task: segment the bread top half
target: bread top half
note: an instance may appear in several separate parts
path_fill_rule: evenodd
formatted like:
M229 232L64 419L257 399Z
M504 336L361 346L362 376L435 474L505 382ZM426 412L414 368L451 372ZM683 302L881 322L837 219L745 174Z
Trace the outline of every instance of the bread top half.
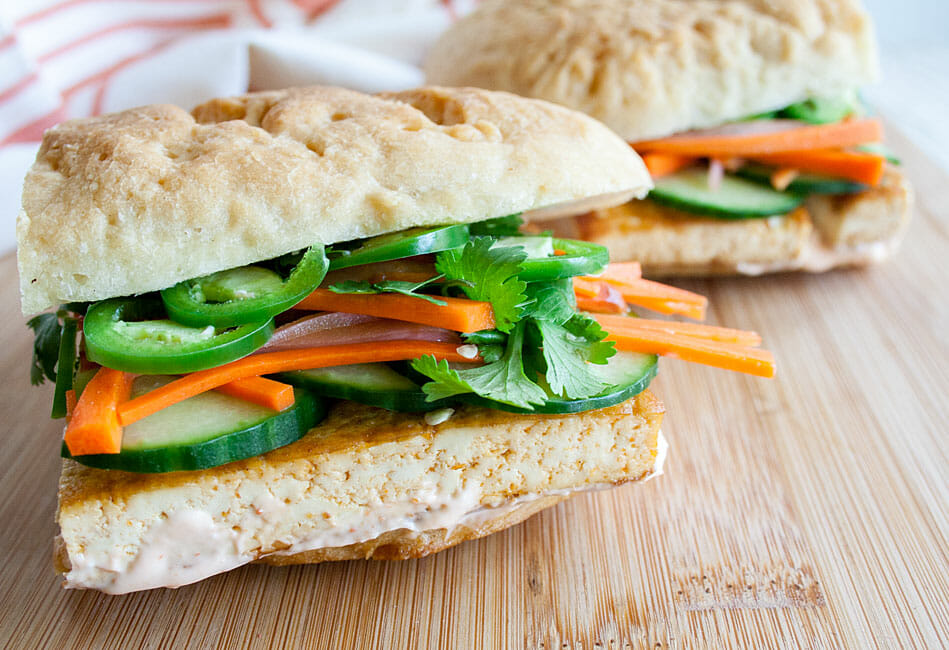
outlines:
M878 66L872 23L858 0L517 0L485 0L477 10L448 29L431 50L425 65L428 82L498 89L555 102L584 112L604 122L629 142L658 137L685 130L710 127L814 97L834 97L876 79Z
M212 100L188 112L171 105L147 106L105 116L68 121L48 131L26 179L17 223L18 257L23 312L28 315L65 301L92 301L162 289L183 280L274 257L318 243L328 244L426 225L472 222L604 195L612 205L646 194L652 183L639 157L609 129L585 115L545 102L476 89L426 88L374 96L329 86L263 92Z

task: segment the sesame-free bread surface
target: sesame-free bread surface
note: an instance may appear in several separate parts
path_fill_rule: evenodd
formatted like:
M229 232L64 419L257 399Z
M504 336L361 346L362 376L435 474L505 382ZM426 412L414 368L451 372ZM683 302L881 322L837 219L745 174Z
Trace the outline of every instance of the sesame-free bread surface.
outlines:
M24 185L22 208L17 221L18 257L23 313L30 314L64 301L89 301L162 289L189 278L274 257L317 243L327 244L425 225L471 222L603 195L615 197L613 204L644 194L652 184L639 157L608 129L589 117L549 103L476 89L426 88L374 96L328 86L264 92L210 101L190 113L171 105L153 105L99 117L68 121L48 131Z
M878 67L872 23L858 0L519 0L485 0L477 10L451 27L429 52L425 66L428 82L498 89L556 102L596 117L629 141L660 137L680 131L713 126L813 97L836 96L875 79Z
M755 275L770 272L803 270L817 272L836 267L860 265L881 260L894 250L902 236L912 212L913 192L904 176L893 167L888 167L879 186L848 195L813 195L799 208L788 214L762 218L730 220L697 216L648 200L632 201L626 204L573 217L535 224L537 230L552 229L558 236L591 240L607 247L613 261L635 260L641 262L645 274L655 277L746 274Z
M64 459L59 492L57 566L65 572L66 586L119 593L163 586L178 586L260 559L275 563L308 562L364 557L391 558L417 557L506 527L578 490L598 488L643 478L655 465L663 406L648 390L627 402L608 408L571 415L513 414L475 407L460 407L446 422L428 425L423 415L396 413L348 402L335 404L326 419L300 440L261 456L202 471L149 475L94 469Z

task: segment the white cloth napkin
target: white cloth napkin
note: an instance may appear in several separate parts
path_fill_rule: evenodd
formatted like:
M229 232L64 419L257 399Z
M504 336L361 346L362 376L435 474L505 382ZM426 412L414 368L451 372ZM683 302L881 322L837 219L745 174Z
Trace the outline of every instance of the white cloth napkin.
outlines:
M189 108L211 97L304 84L333 84L369 92L407 88L421 84L424 78L418 65L427 47L456 16L471 10L473 2L441 0L63 0L25 0L0 3L0 255L15 247L15 222L23 177L33 159L44 130L65 119L100 114L149 103L172 103Z

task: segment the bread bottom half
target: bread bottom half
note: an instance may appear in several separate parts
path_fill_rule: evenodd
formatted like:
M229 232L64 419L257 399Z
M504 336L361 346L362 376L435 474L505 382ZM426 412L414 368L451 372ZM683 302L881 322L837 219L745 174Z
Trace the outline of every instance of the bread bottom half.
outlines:
M648 390L625 402L605 409L570 415L513 414L473 407L459 407L446 422L430 426L422 415L395 413L348 402L335 403L326 419L300 440L262 456L202 471L147 475L95 469L64 459L60 487L55 563L70 588L94 588L111 594L184 585L250 562L289 564L368 558L399 559L419 557L507 528L579 491L602 488L648 477L656 465L663 406Z
M880 186L852 195L813 195L799 208L787 214L764 218L730 220L700 217L646 200L634 201L612 208L590 212L579 216L535 223L533 227L541 230L552 229L557 236L587 240L607 246L612 261L640 261L645 274L652 276L749 275L786 271L822 272L836 267L862 265L883 259L894 251L910 218L913 196L911 186L898 171L889 167Z

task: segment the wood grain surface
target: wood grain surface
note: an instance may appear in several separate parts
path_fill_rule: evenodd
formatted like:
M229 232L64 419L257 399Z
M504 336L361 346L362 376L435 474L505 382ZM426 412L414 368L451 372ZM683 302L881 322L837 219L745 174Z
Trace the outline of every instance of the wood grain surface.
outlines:
M15 264L11 256L0 261L0 301L9 306L7 323L0 331L0 369L9 381L0 398L0 554L0 648L850 648L940 648L949 635L949 178L895 135L892 140L918 190L917 212L901 252L889 262L866 270L691 282L687 286L711 296L710 322L759 330L779 360L779 377L771 382L667 360L654 387L667 404L665 431L672 448L665 475L649 483L577 497L508 531L417 561L348 563L284 568L249 566L185 588L111 597L100 593L62 590L51 566L60 425L47 419L51 389L32 389L27 382L30 338L18 313Z

